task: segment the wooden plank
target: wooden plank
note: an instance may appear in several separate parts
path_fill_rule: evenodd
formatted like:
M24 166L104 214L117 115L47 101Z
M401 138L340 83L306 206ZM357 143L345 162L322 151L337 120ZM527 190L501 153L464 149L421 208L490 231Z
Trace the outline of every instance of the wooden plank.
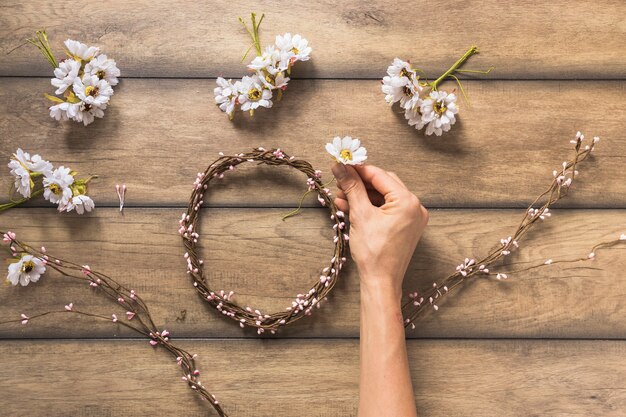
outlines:
M276 8L272 2L255 3L254 9L267 14L261 33L263 45L270 44L277 33L297 32L308 38L314 49L313 61L297 68L295 76L319 78L382 78L386 68L395 56L411 59L432 77L441 74L472 44L479 45L484 54L471 60L471 68L496 67L495 78L622 78L626 72L624 49L626 4L619 0L577 1L564 0L503 2L498 0L436 1L428 4L427 11L406 0L393 2L393 7L381 0L364 3L357 0L337 2L300 0L291 3L289 8ZM116 58L125 77L213 77L223 74L239 78L245 71L240 59L251 41L236 18L249 16L251 3L243 1L199 3L191 0L179 0L163 3L114 0L98 4L86 3L78 5L71 0L22 2L17 0L3 1L0 22L0 75L49 75L50 67L34 48L23 43L37 28L46 27L60 56L62 41L69 37L100 46L108 55Z
M17 209L3 214L1 224L31 244L45 245L51 253L89 265L125 283L145 297L157 322L179 337L256 337L254 332L242 330L199 299L185 271L182 245L176 232L180 209L126 209L122 215L116 209L100 209L88 216L60 216L52 209ZM595 261L579 264L555 265L530 272L514 274L505 282L480 279L468 284L441 304L439 312L429 312L417 322L418 330L408 333L409 337L622 338L626 337L626 273L626 245L599 254ZM332 252L330 223L324 210L306 209L300 216L281 222L282 209L209 209L204 214L200 230L207 275L214 289L234 290L239 303L260 307L264 311L279 311L288 306L295 295L309 289ZM466 257L477 257L485 253L515 229L522 213L518 210L432 210L429 226L410 266L405 285L406 292L429 287L433 281L450 273ZM561 210L526 239L508 261L524 265L540 263L547 259L569 259L586 255L595 242L615 239L624 231L625 210ZM0 293L0 317L6 318L63 308L68 303L105 314L124 313L84 285L61 278L51 272L38 283L24 288L7 286ZM354 267L350 262L328 302L311 317L281 331L279 337L357 337L359 330L359 279ZM58 316L25 326L2 327L0 338L136 336L119 326L80 317Z
M621 416L626 405L626 341L435 340L409 341L408 346L416 402L421 416L517 416L540 415L594 416ZM13 416L33 416L154 415L155 410L166 415L204 416L213 414L180 380L176 364L164 350L155 350L142 341L9 341L1 343L0 394L4 413ZM219 399L232 417L303 415L303 409L310 417L355 416L357 411L358 387L358 340L197 340L180 342L186 349L199 354L199 369L207 373L203 381Z
M83 173L97 173L102 177L91 187L94 198L99 205L117 205L114 184L125 183L129 186L127 205L183 205L188 198L195 175L215 159L219 151L233 154L259 146L277 147L308 160L328 173L330 162L323 146L336 135L351 135L361 138L369 151L371 162L396 172L428 207L523 207L548 185L553 169L571 154L569 140L580 129L590 136L599 135L605 140L598 146L596 159L585 163L576 191L564 204L569 207L626 207L626 184L624 177L626 157L624 81L587 83L575 82L466 82L473 104L471 108L462 104L460 120L449 135L441 138L427 137L408 126L396 109L389 109L375 81L298 80L280 103L270 111L259 111L252 119L242 114L233 125L213 104L211 80L124 80L119 87L112 105L104 118L86 128L76 124L61 124L49 118L42 92L51 90L46 79L0 78L0 135L11 140L0 141L0 153L6 160L17 147L40 153L55 163L68 165ZM212 206L295 206L304 190L304 178L282 170L245 166L246 174L236 172L226 178L207 199ZM6 173L0 177L0 189L5 190L10 187L10 176ZM602 105L590 105L590 97L602 91ZM312 196L306 204L318 204Z

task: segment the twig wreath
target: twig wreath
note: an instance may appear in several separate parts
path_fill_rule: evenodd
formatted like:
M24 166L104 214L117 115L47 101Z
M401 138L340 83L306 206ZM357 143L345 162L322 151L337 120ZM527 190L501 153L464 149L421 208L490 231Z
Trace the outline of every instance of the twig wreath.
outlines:
M273 334L282 326L292 323L307 315L311 314L314 307L319 308L321 301L325 299L337 281L339 273L346 260L344 254L348 235L343 232L345 228L344 215L333 202L328 189L321 181L321 171L315 170L309 162L289 156L279 149L269 150L259 148L249 152L231 156L222 156L207 168L204 173L198 173L187 209L179 222L179 229L186 251L184 257L187 263L187 273L192 277L194 286L203 299L218 310L225 316L237 321L242 328L249 326L257 328L257 333L261 334L268 330ZM294 301L284 311L268 314L248 306L244 308L232 300L233 292L213 291L203 273L203 260L199 258L197 250L198 237L198 222L200 218L200 208L204 201L204 195L211 181L223 178L225 174L233 170L239 165L247 162L273 166L287 166L295 169L306 175L310 191L317 192L319 202L329 209L334 231L334 250L329 265L322 269L320 277L308 292L297 295Z
M343 216L333 203L327 190L321 180L321 173L313 169L308 162L290 157L280 150L267 150L260 148L251 152L230 156L222 156L197 177L188 208L180 222L180 232L187 251L188 270L199 293L224 315L239 321L240 325L256 327L261 334L266 329L273 331L306 315L327 295L337 281L341 267L345 263L344 254L346 238ZM292 166L307 175L307 184L317 192L319 201L330 209L335 231L335 247L333 261L307 295L299 295L294 303L285 312L268 315L242 308L230 301L232 294L216 293L210 290L202 274L202 260L198 259L195 249L199 235L195 228L204 194L211 180L223 178L224 174L246 161L273 166ZM65 277L87 283L88 287L110 299L121 312L104 315L82 310L71 301L59 309L28 315L22 312L19 318L2 321L0 325L15 323L26 325L33 320L56 314L76 314L90 317L126 327L148 338L149 344L154 347L162 346L174 357L182 372L182 381L211 404L220 417L228 417L219 402L200 381L200 372L196 365L197 356L177 346L171 339L170 332L156 325L145 302L134 290L126 287L112 278L89 267L61 259L48 254L45 248L37 249L18 240L15 233L8 231L3 234L3 241L8 244L12 258L7 279L25 284L37 281L47 268L55 270ZM548 208L567 195L577 173L577 165L589 156L597 142L597 137L588 145L583 146L584 137L579 133L574 141L576 153L570 161L565 161L559 169L554 171L550 187L539 196L528 209L516 231L509 237L501 240L499 246L481 260L467 259L453 273L420 294L415 292L408 295L409 301L403 307L406 326L412 325L414 320L426 311L438 310L438 302L449 291L478 276L493 276L497 279L507 278L506 274L489 271L489 267L518 247L518 242L537 222L552 216ZM513 272L526 271L559 263L576 263L595 260L597 251L626 243L626 234L621 234L618 238L595 245L587 256L570 259L554 260L550 259Z

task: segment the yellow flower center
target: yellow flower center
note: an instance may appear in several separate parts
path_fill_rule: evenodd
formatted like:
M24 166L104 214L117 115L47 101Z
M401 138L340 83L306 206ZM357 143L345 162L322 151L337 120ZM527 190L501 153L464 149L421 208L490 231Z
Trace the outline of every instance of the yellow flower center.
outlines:
M439 114L444 114L447 110L447 108L443 102L436 102L434 105L434 111Z
M249 90L248 95L249 99L252 100L256 101L262 98L262 94L261 90L254 88Z
M404 88L404 93L405 95L410 97L413 96L413 92L409 86L407 84Z
M96 86L87 86L85 89L85 94L90 96L94 96L94 97L98 94L99 90Z
M407 77L407 78L409 77L409 73L406 68L402 68L399 74L401 78L402 77Z
M49 189L56 195L62 194L61 193L62 191L60 186L58 184L54 183L53 183L49 185Z
M267 82L271 84L274 84L275 80L274 75L273 77L270 73L266 72L264 77Z
M34 268L35 266L34 262L30 261L26 261L28 262L24 262L22 266L22 271L26 273L27 273L31 272Z
M96 74L99 79L104 79L106 74L104 70L101 70L96 73Z
M294 46L291 50L291 52L292 52L296 55L298 55L300 51L295 47Z
M350 150L346 149L345 149L340 152L340 154L341 158L345 160L352 160L352 153Z

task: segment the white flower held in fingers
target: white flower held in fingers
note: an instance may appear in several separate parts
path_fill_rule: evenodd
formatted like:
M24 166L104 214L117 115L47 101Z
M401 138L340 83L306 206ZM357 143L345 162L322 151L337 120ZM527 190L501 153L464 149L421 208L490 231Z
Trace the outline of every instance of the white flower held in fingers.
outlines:
M72 196L72 191L70 187L74 182L74 178L71 174L71 169L61 166L53 171L51 174L46 175L43 180L44 190L44 198L54 204L58 204L59 208L65 206L69 201Z
M332 143L326 143L326 151L334 157L336 161L345 165L361 165L367 158L367 152L365 148L361 146L360 140L349 136L343 137L345 138L335 137Z
M8 271L7 280L13 285L22 284L20 285L25 286L32 282L37 282L41 275L45 273L46 269L44 261L31 255L23 255L20 259L8 266Z

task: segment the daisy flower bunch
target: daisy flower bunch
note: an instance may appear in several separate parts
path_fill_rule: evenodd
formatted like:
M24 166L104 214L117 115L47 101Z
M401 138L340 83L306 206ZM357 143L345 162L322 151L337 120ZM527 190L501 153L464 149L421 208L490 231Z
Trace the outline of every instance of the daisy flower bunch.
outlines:
M454 92L450 93L439 88L440 84L448 78L452 78L457 82L462 93L467 98L460 81L455 74L460 73L476 73L485 75L490 73L493 68L484 71L476 70L464 70L460 68L471 56L478 53L478 48L474 45L444 73L434 81L430 81L420 78L421 70L413 68L410 62L395 58L387 70L387 75L382 80L382 91L385 95L385 101L391 105L398 103L404 113L409 125L413 126L418 130L425 129L425 135L434 135L440 136L450 130L451 126L455 124L458 111L457 96Z
M58 62L53 55L45 30L36 31L36 37L27 40L38 48L54 69L54 76L51 80L51 84L56 88L55 95L44 94L46 98L55 103L49 108L50 116L56 120L73 120L87 126L97 118L102 118L112 96L114 92L112 87L118 84L120 72L114 60L101 53L98 47L86 45L77 41L68 39L64 42L66 58Z
M254 47L257 56L246 66L253 73L236 81L219 77L216 81L217 86L214 90L215 101L219 108L228 115L232 121L235 110L248 111L251 115L260 107L271 108L274 100L280 100L282 93L287 87L292 68L297 61L309 61L312 49L301 35L288 33L276 36L274 44L262 49L259 34L259 27L263 20L264 14L257 21L256 14L251 13L251 29L242 18L238 18L251 36L253 43L243 56L243 61Z
M89 182L98 176L93 175L83 179L76 179L77 172L73 171L68 167L62 166L56 168L49 162L37 154L32 155L18 148L9 161L8 166L10 173L14 178L11 194L11 201L0 205L0 211L14 207L27 201L34 197L42 195L47 201L56 204L59 212L66 212L75 211L79 214L91 211L95 206L94 201L87 195ZM13 198L14 194L18 194L21 198Z

